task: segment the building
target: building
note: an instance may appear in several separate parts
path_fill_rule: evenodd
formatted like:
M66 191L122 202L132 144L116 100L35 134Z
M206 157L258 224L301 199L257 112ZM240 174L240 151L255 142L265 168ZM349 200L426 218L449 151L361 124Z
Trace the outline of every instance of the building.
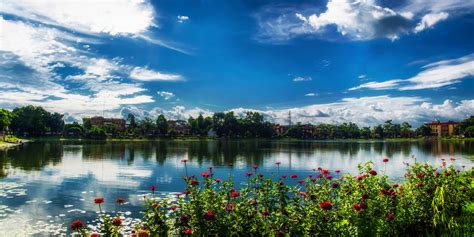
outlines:
M172 132L171 131L175 132L175 135L178 136L187 136L191 134L191 128L186 121L182 120L169 120L168 123L168 132Z
M428 126L431 128L431 132L433 136L443 137L444 136L453 136L454 134L455 128L457 127L458 123L458 122L451 121L443 122L437 121L433 121L430 123L429 123L424 124Z
M112 124L115 125L118 131L125 131L126 127L126 122L124 119L112 118L106 118L99 116L94 117L90 118L91 125L97 127L102 128L106 125L108 124Z

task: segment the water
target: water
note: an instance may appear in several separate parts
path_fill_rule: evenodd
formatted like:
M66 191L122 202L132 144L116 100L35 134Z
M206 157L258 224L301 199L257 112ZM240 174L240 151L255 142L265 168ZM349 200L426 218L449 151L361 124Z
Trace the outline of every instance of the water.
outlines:
M190 160L187 164L189 174L199 174L210 166L214 166L215 176L225 179L231 175L237 183L245 181L244 173L252 170L252 165L259 165L259 171L267 176L278 176L275 162L281 162L279 174L296 174L302 178L312 173L312 169L319 167L331 169L339 169L343 172L355 173L357 164L373 161L377 169L395 179L400 179L406 170L404 162L413 163L413 155L419 161L440 165L443 159L455 157L457 166L473 167L474 161L474 142L362 142L270 141L253 140L249 141L207 141L185 142L181 141L143 142L38 142L0 151L0 236L31 236L56 235L67 232L71 220L80 219L92 225L98 209L93 203L94 197L104 197L106 201L103 207L107 212L118 211L129 211L124 214L129 222L141 216L140 212L143 208L143 196L150 193L149 189L150 185L156 185L159 192L163 193L183 191L185 185L181 178L186 174L182 159ZM121 209L114 202L117 197L125 198L127 202ZM390 162L385 166L381 160L385 157L390 157Z

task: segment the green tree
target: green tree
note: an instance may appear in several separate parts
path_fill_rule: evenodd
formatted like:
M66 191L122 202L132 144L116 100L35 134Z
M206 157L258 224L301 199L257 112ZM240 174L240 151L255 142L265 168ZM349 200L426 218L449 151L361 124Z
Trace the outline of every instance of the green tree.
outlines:
M11 123L12 117L13 116L11 112L7 110L3 109L0 109L0 131L5 131Z
M137 126L135 115L131 113L129 113L127 119L127 120L129 124L128 129L129 127L129 130L133 131Z
M418 127L415 132L417 134L415 135L426 137L426 136L430 136L432 131L430 127L426 125L421 125L423 126Z
M50 114L48 113L49 115L47 119L47 125L49 128L51 133L57 133L55 134L62 133L65 125L63 118L63 115L58 113L54 113Z
M11 127L13 131L20 134L27 133L31 135L41 135L48 131L50 131L50 127L48 125L50 113L45 110L41 107L37 107L29 105L24 107L16 108L12 111L13 116L11 124Z
M403 122L400 129L401 133L401 136L405 138L407 138L412 137L413 133L412 129L411 131L412 126L407 122Z
M83 126L84 130L88 131L92 129L92 125L91 120L90 118L83 118Z
M168 132L168 122L163 114L159 115L156 121L156 125L158 134L162 136L166 135Z
M142 135L150 136L154 136L156 128L156 123L151 119L147 117L146 117L138 123L139 130Z

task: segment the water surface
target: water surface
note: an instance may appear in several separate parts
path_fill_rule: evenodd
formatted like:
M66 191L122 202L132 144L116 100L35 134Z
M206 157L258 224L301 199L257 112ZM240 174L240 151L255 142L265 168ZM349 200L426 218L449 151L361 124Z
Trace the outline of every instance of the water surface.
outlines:
M208 166L214 166L215 176L225 179L231 175L237 183L245 180L244 173L250 171L252 165L259 165L259 171L267 176L276 176L284 174L296 174L302 178L312 173L314 168L321 167L333 170L339 168L342 172L355 173L357 164L373 161L377 169L395 179L401 179L405 171L405 163L412 163L415 157L419 161L440 165L443 159L456 158L456 166L472 167L474 158L474 142L427 142L423 141L411 142L379 142L275 141L251 140L249 141L195 141L191 142L177 141L143 142L75 142L71 141L35 142L5 150L0 150L0 232L7 236L50 235L66 233L70 221L79 218L92 224L98 207L93 204L94 197L104 197L106 201L104 209L108 211L126 211L127 221L132 221L141 216L143 195L149 194L148 188L152 185L156 185L159 191L165 193L183 191L185 185L181 178L186 174L182 159L190 160L187 164L189 174L197 174L206 170ZM123 208L118 208L113 202L119 196L129 201ZM390 157L390 162L386 165L381 161L385 157ZM281 162L279 172L276 168L277 161Z

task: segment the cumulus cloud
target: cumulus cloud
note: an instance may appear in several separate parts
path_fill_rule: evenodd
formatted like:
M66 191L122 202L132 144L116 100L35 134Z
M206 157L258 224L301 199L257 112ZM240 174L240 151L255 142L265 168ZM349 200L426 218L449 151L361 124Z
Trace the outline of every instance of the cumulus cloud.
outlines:
M448 18L449 13L441 10L441 7L428 9L419 7L419 5L431 5L429 1L419 1L416 7L410 8L404 5L393 9L379 5L377 1L371 0L362 1L354 0L329 0L322 10L320 6L316 6L300 5L302 6L269 5L263 8L256 16L259 29L256 39L260 41L274 43L281 43L300 36L314 36L328 40L333 40L341 38L351 40L369 40L377 38L386 38L392 40L397 40L400 36L414 32L418 32L432 27L439 22ZM446 11L452 9L467 8L470 4L448 3L452 1L442 1L444 6L449 6ZM437 3L434 5L441 5Z
M307 76L305 77L300 76L293 78L293 81L296 82L300 82L309 81L313 80L312 77Z
M161 96L161 98L162 96L164 100L169 100L174 97L175 97L175 94L171 92L163 91L158 91L157 94Z
M168 74L156 71L141 67L135 67L130 73L130 77L136 80L145 81L176 81L183 80L183 76L176 74Z
M412 77L405 79L394 79L381 82L370 82L362 84L356 87L350 88L349 90L367 89L378 90L394 89L403 90L414 90L438 88L458 83L463 79L468 78L472 78L474 75L474 54L471 54L458 58L438 61L433 63L428 64L422 67L422 71Z
M1 3L0 7L0 11L12 14L37 21L64 27L83 32L92 34L101 33L113 35L137 35L144 32L150 27L154 25L154 9L148 1L140 0L131 1L127 0L102 1L88 0L81 1L45 0L40 1L24 0L8 0Z

